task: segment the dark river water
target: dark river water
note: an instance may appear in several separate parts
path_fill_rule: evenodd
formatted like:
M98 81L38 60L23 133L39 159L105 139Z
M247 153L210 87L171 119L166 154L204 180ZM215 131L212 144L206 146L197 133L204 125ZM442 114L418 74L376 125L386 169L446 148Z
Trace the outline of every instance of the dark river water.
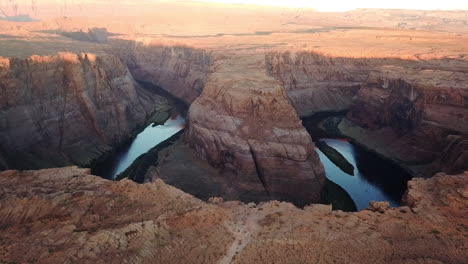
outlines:
M325 142L343 155L346 160L354 166L354 175L350 175L342 170L337 166L324 154L318 148L316 149L324 166L327 178L342 187L349 195L355 203L357 210L361 210L368 207L370 201L388 201L390 205L395 207L400 205L400 201L406 189L406 184L409 179L409 175L404 171L390 163L377 157L373 154L356 146L344 139L339 139L323 138L319 140Z
M145 89L151 92L159 95L167 99L172 106L171 117L162 125L153 126L153 123L150 124L133 139L130 143L120 147L115 153L104 161L93 168L93 174L108 179L116 179L118 175L124 171L140 156L146 153L156 146L162 143L175 134L184 129L185 123L185 117L187 109L187 105L163 89L149 83L143 82L138 83Z
M303 123L315 141L323 141L330 147L337 151L354 167L354 171L342 167L342 169L336 165L317 147L316 150L325 169L326 176L328 180L325 203L332 203L334 208L351 211L364 209L368 207L370 201L388 201L391 206L399 206L402 197L406 189L406 185L411 176L397 166L354 144L345 139L335 138L326 132L317 130L317 123L328 117L319 116L304 119ZM146 153L156 146L164 142L169 138L184 129L185 121L184 117L186 109L185 105L173 100L175 108L171 118L166 121L164 125L153 126L152 123L148 126L134 138L132 142L122 147L113 155L93 169L93 174L109 179L115 179L131 165L140 156ZM197 190L184 190L191 193ZM162 94L168 99L167 94Z
M142 132L140 132L130 144L122 148L114 155L95 170L96 174L107 179L114 179L127 168L141 155L147 152L154 147L168 139L170 137L183 129L185 124L185 119L179 114L167 120L164 125L153 126L153 124L148 125Z

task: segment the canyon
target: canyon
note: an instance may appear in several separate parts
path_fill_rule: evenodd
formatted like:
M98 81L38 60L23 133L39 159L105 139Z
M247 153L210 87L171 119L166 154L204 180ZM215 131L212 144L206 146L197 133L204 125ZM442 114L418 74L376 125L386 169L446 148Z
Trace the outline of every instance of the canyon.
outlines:
M87 17L63 16L25 23L0 21L0 168L0 225L0 262L81 263L155 263L334 263L467 263L468 167L468 46L466 11L438 12L363 10L341 13L326 13L233 5L228 8L200 3L152 3L146 10L165 10L158 16L143 12L138 4L112 14L102 9L90 10ZM323 200L331 185L315 142L321 137L307 126L307 119L322 116L316 125L325 135L353 144L411 175L405 194L391 202L373 201L368 205L359 204L359 212L342 212ZM90 175L107 159L111 159L147 126L163 124L175 114L172 98L187 107L185 128L138 158L122 175L130 178L114 182Z
M0 127L1 142L0 146L2 158L0 164L3 169L11 167L31 169L77 164L83 166L89 166L102 156L111 151L114 146L128 139L153 115L170 110L165 99L147 92L138 86L125 65L117 57L110 55L97 55L89 53L60 53L52 56L32 56L28 58L1 58L1 89L2 123Z
M338 127L342 134L394 161L409 170L414 176L426 177L440 171L455 173L465 170L468 163L467 154L467 140L468 128L467 117L468 99L467 84L467 63L459 57L452 60L430 56L416 60L410 60L399 58L353 58L324 56L318 53L302 52L297 54L288 52L267 55L269 72L281 80L291 103L300 115L307 116L315 113L349 111Z

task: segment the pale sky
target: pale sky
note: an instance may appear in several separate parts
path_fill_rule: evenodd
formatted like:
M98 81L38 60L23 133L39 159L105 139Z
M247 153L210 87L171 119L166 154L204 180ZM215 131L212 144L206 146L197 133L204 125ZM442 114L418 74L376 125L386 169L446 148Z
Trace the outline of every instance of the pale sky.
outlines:
M320 11L343 11L352 10L358 8L380 8L403 9L413 9L432 10L436 9L449 10L457 9L468 10L468 0L388 0L384 1L372 0L201 0L204 2L231 3L250 4L254 4L276 6L301 7L311 7L319 10ZM188 0L192 2L197 0Z

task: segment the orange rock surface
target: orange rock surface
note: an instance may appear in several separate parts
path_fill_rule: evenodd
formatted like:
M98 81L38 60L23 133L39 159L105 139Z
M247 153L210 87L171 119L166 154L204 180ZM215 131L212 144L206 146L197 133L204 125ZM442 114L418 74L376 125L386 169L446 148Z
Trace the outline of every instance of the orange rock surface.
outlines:
M410 181L405 199L407 206L392 208L375 204L368 210L352 213L331 210L331 205L311 205L301 210L291 204L274 201L260 204L243 204L212 199L213 204L205 203L158 180L152 183L140 185L130 181L113 182L89 175L88 169L68 168L33 171L7 171L0 173L0 261L7 263L113 263L117 262L134 263L328 263L338 262L357 263L467 263L468 174L450 176L441 174L427 180L419 179Z

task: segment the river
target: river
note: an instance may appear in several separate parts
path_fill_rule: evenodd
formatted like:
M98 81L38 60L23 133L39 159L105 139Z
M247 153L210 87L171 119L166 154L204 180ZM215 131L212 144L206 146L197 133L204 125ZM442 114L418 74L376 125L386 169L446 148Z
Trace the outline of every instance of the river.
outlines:
M138 83L145 89L167 99L172 106L171 117L162 125L158 125L150 124L134 138L133 138L131 142L119 147L115 153L93 168L93 174L98 175L104 178L114 180L123 172L140 156L146 153L156 146L164 142L172 136L184 129L185 123L185 116L187 109L187 105L163 89L149 83L143 82Z
M323 141L343 155L346 160L354 166L354 175L349 174L341 169L336 165L322 152L317 148L316 150L319 154L320 159L324 166L327 178L342 187L349 195L355 203L357 210L361 210L368 207L370 201L388 201L392 207L400 206L400 201L406 189L406 184L409 178L408 174L396 166L353 144L345 139L339 139L323 138L319 141Z

